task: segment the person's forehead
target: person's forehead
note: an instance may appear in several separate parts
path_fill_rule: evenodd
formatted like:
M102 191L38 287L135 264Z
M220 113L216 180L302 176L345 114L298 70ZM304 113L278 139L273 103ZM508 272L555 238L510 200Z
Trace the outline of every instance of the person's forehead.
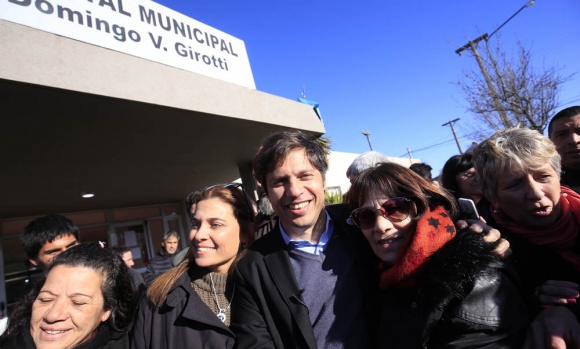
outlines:
M277 165L269 174L275 173L280 171L282 167L286 167L288 161L292 161L292 170L299 171L310 170L314 170L320 172L314 165L308 157L305 149L301 148L297 148L292 150L281 159Z
M367 206L371 207L377 205L375 206L379 206L390 198L389 196L382 192L374 191L369 191L366 196L362 206Z
M553 126L554 131L555 130L562 128L574 127L578 125L580 125L580 114L578 114L571 116L567 117L563 117L555 120L552 126Z
M62 244L66 245L75 241L76 241L76 237L72 234L68 233L64 233L55 237L53 240L49 241L48 240L43 243L43 247L48 246L62 245Z
M43 290L53 285L52 290L65 288L67 292L71 294L81 294L98 297L102 297L101 287L104 276L103 272L94 269L89 267L62 265L56 265L48 274ZM79 292L75 292L76 288Z

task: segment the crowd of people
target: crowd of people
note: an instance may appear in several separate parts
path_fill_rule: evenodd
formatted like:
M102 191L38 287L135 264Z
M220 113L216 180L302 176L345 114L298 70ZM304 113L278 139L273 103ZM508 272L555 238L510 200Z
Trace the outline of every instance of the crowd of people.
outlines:
M262 193L258 207L239 183L213 185L190 193L185 202L191 225L188 248L178 252L179 234L167 232L158 255L153 258L143 278L132 270L131 251L97 242L79 243L78 227L61 215L45 216L29 223L21 237L30 262L45 271L10 314L10 323L0 338L0 348L89 348L93 349L144 348L329 348L580 348L579 298L580 254L580 181L580 107L570 107L556 114L549 123L549 138L533 130L517 128L498 131L473 149L473 153L454 156L444 165L440 183L432 178L430 165L407 167L391 163L378 152L356 159L346 173L352 184L343 204L328 205L325 201L325 174L328 168L326 145L313 136L299 131L276 132L264 139L253 161L253 173ZM468 219L460 210L458 199L472 199L481 219Z

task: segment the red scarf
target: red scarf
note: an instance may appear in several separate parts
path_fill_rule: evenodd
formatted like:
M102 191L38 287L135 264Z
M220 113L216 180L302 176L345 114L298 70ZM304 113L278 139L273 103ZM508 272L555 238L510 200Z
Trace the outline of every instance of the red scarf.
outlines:
M503 212L499 211L491 210L491 214L498 224L510 231L514 232L532 244L552 247L569 263L578 271L580 271L580 255L572 250L578 239L580 232L580 195L574 191L566 187L561 187L561 195L559 203L561 211L560 216L556 222L549 227L538 228L534 227L523 226L514 222L506 216Z
M456 232L454 225L446 210L442 207L438 207L433 210L427 211L424 216L419 219L416 224L415 231L409 233L393 266L382 272L380 280L380 289L383 291L393 287L410 287L415 285L418 272L428 259L432 255L442 247L455 236Z

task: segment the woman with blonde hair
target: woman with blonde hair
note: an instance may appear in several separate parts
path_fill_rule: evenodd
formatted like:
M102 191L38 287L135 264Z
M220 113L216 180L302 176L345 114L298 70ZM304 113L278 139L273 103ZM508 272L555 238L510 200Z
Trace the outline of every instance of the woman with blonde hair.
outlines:
M491 203L491 214L493 221L489 223L500 230L502 234L510 243L513 253L512 258L521 277L529 299L544 305L576 303L579 294L578 285L580 278L580 195L570 189L560 185L560 174L561 170L560 157L553 143L546 137L533 129L511 128L496 132L474 150L474 164L483 187L485 195Z
M147 297L143 299L137 313L131 347L136 348L234 348L235 336L229 329L231 304L235 299L235 285L230 275L236 262L244 255L254 238L254 210L239 183L207 187L194 196L192 203L196 205L191 217L191 243L186 259L177 266L155 279L147 290Z

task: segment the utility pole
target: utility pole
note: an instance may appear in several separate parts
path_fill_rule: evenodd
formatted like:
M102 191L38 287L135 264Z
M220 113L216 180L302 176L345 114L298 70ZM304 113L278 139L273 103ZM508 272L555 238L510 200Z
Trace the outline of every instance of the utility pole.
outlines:
M505 128L513 126L511 123L499 98L495 87L486 69L482 59L477 50L477 44L482 40L486 40L486 42L501 28L525 8L532 6L535 0L530 0L503 23L490 35L486 33L482 35L474 40L470 41L465 45L459 48L455 52L461 56L461 52L465 50L470 49L477 62L487 84L492 98L494 107L499 114L501 120Z
M454 123L461 119L460 118L456 118L456 119L449 121L441 126L445 126L449 125L450 126L460 154L463 154L463 152L459 141L453 126L453 122Z
M373 151L373 149L370 139L370 135L371 135L369 131L362 131L362 134L366 136L369 146L371 151Z
M455 51L457 54L461 55L461 52L466 49L470 49L477 62L480 69L488 86L493 102L494 107L499 114L502 121L503 126L506 128L512 126L503 107L499 98L495 87L484 64L482 59L477 50L477 44L482 40L488 40L488 34L486 33L472 41L470 41L465 45Z

